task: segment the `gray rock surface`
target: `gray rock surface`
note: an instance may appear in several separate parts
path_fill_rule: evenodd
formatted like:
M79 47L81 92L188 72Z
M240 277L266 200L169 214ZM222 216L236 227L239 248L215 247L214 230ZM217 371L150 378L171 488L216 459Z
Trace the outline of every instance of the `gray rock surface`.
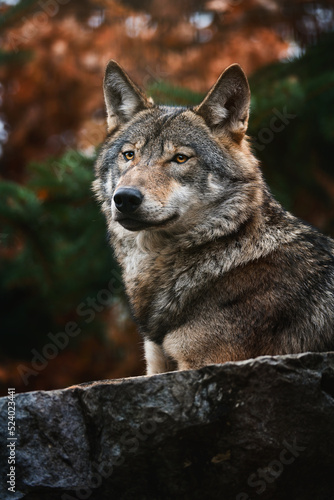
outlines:
M16 395L15 493L9 491L6 476L9 471L8 457L7 398L1 398L0 424L2 439L0 466L2 476L0 495L1 500L30 499L153 500L196 499L243 500L253 499L296 500L334 500L334 353L318 354L308 353L295 356L263 357L243 362L210 366L198 370L112 381L102 381L50 392L35 392Z

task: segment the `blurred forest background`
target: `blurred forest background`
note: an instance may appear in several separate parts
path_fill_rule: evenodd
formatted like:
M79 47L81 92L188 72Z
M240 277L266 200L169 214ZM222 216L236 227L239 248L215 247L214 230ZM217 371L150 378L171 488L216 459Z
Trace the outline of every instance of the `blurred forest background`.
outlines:
M109 58L116 59L157 102L190 105L197 103L227 65L239 61L251 80L252 102L250 129L255 154L261 159L264 175L272 190L285 207L334 237L334 1L278 0L117 0L10 0L0 1L0 359L0 395L7 394L7 387L15 387L17 391L58 388L90 380L138 375L144 372L141 340L129 316L118 270L107 242L105 224L90 191L96 150L105 136L105 115L102 92L103 70Z

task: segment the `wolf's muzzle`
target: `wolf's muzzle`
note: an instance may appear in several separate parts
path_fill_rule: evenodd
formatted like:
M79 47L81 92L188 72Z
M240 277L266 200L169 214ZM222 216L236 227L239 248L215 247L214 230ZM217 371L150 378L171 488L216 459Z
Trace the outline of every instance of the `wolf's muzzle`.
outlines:
M118 189L115 194L113 199L116 207L121 213L129 215L135 212L141 204L143 199L143 195L138 189L129 187L124 187Z

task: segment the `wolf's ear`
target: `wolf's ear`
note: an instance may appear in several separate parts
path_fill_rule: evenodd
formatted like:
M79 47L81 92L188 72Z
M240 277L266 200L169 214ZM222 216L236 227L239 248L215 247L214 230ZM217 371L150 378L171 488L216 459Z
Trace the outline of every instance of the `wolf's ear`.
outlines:
M241 141L247 129L249 113L250 99L250 91L248 82L245 74L238 64L233 64L224 71L209 92L203 102L193 110L203 117L209 127L218 131L221 127L228 131L237 142Z
M152 102L148 100L138 87L133 83L129 77L115 61L110 60L106 68L103 86L105 102L107 111L108 132L111 132L120 125L128 121L139 111L152 107Z

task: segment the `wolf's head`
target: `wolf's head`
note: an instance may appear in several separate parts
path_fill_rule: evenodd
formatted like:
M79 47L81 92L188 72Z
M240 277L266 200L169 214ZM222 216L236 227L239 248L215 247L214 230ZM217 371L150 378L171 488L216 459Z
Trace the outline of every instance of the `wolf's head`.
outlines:
M190 108L154 105L138 88L116 62L110 61L106 69L104 81L104 93L108 118L108 136L97 162L95 188L108 220L110 229L122 235L138 232L152 233L162 231L169 234L188 236L190 241L214 238L237 231L239 226L254 215L254 209L262 203L262 180L256 159L252 156L245 135L249 118L250 91L246 77L239 65L235 64L226 69L200 105Z

